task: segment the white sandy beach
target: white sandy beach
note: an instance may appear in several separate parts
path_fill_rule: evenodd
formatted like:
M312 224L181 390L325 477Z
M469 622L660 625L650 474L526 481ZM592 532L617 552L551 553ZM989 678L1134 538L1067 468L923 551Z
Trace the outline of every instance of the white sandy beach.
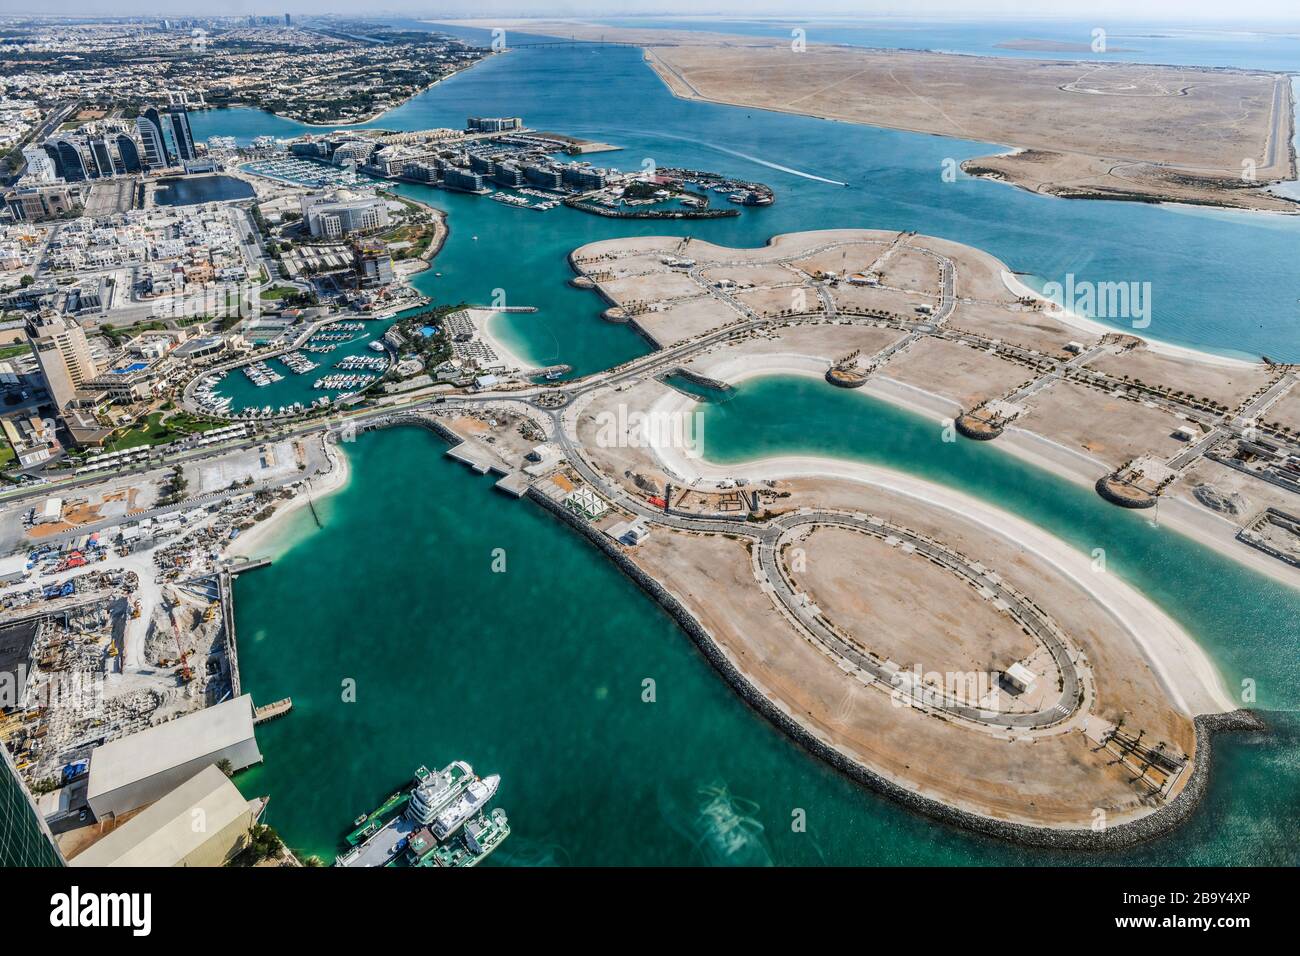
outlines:
M1130 329L1107 325L1067 309L1062 308L1027 285L1014 273L1003 271L1002 279L1008 290L1018 297L1027 297L1043 303L1047 306L1045 315L1060 322L1064 325L1099 337L1108 334L1120 333L1141 339L1152 353L1204 364L1237 368L1264 368L1261 363L1172 344L1142 335Z
M1271 579L1296 588L1296 572L1265 554L1244 546L1236 540L1236 524L1182 498L1170 497L1162 502L1159 514L1160 523ZM1012 426L994 443L999 451L1091 490L1098 479L1113 470L1101 460L1030 431ZM793 352L747 357L703 357L692 365L698 373L733 385L759 376L791 375L821 379L831 363L823 358ZM860 391L915 414L934 418L940 424L963 411L957 401L884 376L873 376Z
M255 524L236 539L227 553L227 557L260 558L274 558L294 542L284 534L288 517L306 507L310 495L312 499L318 500L347 486L350 475L350 468L346 454L336 442L327 442L324 447L332 465L329 471L312 476L306 491L299 491L293 498L279 504L271 517Z
M963 516L1030 553L1093 596L1140 647L1177 706L1188 714L1229 712L1238 708L1211 660L1194 640L1164 612L1116 575L1096 573L1088 557L1039 527L972 496L887 468L837 459L811 456L784 456L721 466L683 454L680 449L657 448L662 465L691 481L711 482L739 476L749 480L808 478L843 478L884 489ZM654 404L652 414L679 414L690 409L693 400L673 391Z
M493 332L493 326L507 314L491 309L471 308L466 311L475 326L479 338L495 352L511 371L528 372L540 367L538 363L529 360L504 343L502 339Z

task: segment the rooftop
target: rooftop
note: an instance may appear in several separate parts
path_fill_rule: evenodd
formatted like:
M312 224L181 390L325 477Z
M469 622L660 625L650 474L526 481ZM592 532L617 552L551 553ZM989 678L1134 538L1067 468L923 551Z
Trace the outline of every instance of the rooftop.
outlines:
M173 866L183 861L187 855L249 811L249 803L215 765L209 765L124 824L101 839L71 860L69 865L81 867L118 866ZM205 826L196 829L192 823L200 810Z
M253 737L253 711L251 695L245 695L142 731L110 741L96 748L92 754L88 799L93 800L98 796Z

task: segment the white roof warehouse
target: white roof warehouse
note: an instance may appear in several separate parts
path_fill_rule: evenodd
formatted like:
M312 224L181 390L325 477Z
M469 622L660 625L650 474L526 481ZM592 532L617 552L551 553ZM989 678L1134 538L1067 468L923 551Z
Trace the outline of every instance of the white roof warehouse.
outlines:
M262 758L254 737L252 700L249 694L112 741L95 748L91 756L87 800L97 818L120 814L158 800L207 765L229 760L235 771L259 762Z

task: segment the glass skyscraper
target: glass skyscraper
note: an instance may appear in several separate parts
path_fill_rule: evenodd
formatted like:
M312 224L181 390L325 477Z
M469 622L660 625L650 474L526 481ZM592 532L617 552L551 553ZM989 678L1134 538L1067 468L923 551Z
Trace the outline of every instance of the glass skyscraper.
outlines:
M62 866L65 862L53 838L21 780L5 746L0 743L0 868Z

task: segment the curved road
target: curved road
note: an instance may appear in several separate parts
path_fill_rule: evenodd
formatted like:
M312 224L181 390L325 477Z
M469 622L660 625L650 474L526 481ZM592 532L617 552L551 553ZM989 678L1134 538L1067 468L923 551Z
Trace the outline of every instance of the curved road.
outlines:
M1077 711L1082 686L1078 671L1058 630L1032 604L955 553L907 529L872 522L869 517L829 511L791 512L763 522L698 515L656 508L609 479L587 461L577 440L565 430L562 410L547 410L567 459L586 482L611 501L647 523L674 530L739 535L755 539L761 567L773 588L773 597L821 643L888 686L894 686L892 673L808 612L779 565L778 553L781 540L796 528L819 525L846 527L884 538L891 536L911 545L924 556L982 589L1007 604L1008 612L1048 649L1061 676L1061 691L1055 704L1039 711L1013 714L986 711L947 697L924 700L935 709L990 727L1041 729L1059 723Z

